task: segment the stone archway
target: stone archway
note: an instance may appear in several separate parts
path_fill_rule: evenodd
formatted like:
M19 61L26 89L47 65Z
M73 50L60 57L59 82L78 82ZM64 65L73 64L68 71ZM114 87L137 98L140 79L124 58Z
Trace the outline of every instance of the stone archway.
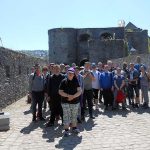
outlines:
M113 39L113 37L111 33L107 32L104 33L103 32L100 36L100 39L103 40L109 40Z

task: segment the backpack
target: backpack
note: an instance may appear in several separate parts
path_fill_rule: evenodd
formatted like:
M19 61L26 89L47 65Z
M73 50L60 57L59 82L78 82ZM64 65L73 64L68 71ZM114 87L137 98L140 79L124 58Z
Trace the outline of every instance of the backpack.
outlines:
M120 89L118 92L117 90L116 102L119 103L123 103L123 102L125 99L125 95Z

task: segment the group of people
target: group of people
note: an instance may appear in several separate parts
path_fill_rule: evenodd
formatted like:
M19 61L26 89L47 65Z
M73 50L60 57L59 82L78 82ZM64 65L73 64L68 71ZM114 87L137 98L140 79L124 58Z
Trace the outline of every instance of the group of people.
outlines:
M125 62L120 66L114 67L112 61L108 60L106 65L100 62L98 64L94 63L86 62L85 61L84 66L78 67L74 62L70 67L69 65L61 64L60 65L52 63L48 66L43 67L42 70L39 64L35 64L33 73L29 76L29 96L32 100L32 112L33 116L32 121L37 121L37 118L44 121L45 119L42 113L42 105L46 109L47 102L51 113L50 118L46 125L47 127L54 126L54 121L61 117L62 123L64 126L64 136L69 136L69 131L70 127L73 133L79 133L80 131L77 127L77 123L80 123L85 120L85 111L88 107L89 118L94 119L93 109L94 105L96 110L100 110L99 109L100 104L104 103L105 109L106 110L110 109L113 110L119 109L120 106L119 103L123 104L121 109L126 110L127 105L130 105L134 108L139 108L142 103L142 108L147 109L149 106L149 99L148 94L150 79L146 66L140 62L140 57L137 57L137 64L132 63L128 64ZM38 106L38 112L37 109L37 104Z

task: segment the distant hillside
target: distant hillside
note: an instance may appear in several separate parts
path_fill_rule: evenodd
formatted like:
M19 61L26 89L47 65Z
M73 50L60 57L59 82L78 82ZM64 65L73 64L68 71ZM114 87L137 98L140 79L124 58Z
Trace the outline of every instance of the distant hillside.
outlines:
M28 55L35 57L46 59L48 58L48 51L46 50L20 50L22 51L17 51Z

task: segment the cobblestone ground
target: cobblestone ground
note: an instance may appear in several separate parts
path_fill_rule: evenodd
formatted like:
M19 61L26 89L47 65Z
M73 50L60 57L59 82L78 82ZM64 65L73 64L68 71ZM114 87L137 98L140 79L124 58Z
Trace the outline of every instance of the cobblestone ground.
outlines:
M93 121L87 117L85 122L79 125L81 133L77 135L73 135L73 134L68 137L63 137L62 130L62 126L58 124L55 125L55 127L45 128L45 122L32 123L31 120L32 117L30 109L30 105L25 102L26 98L19 99L20 100L4 109L5 112L9 112L11 120L10 126L10 130L6 132L0 132L0 150L45 150L50 150L59 149L70 150L74 149L79 150L136 150L150 150L150 109L145 110L141 109L132 109L128 108L128 111L119 110L117 111L110 111L104 112L102 106L99 110L94 112L96 117ZM48 118L48 112L47 115Z

